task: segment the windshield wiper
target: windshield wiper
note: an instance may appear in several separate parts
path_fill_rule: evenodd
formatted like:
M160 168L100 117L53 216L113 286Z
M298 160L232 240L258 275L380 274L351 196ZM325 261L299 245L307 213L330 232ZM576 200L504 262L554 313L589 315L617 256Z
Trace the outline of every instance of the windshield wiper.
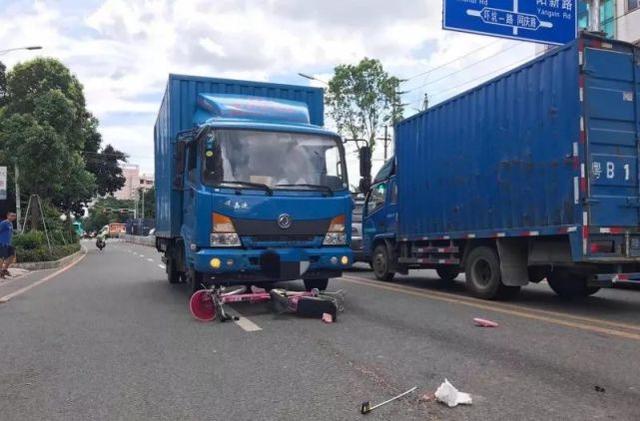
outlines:
M325 185L311 184L279 184L275 186L278 187L304 187L312 189L320 189L326 191L329 195L333 196L334 194L334 190L329 187Z
M248 187L252 187L263 190L270 196L274 195L273 194L273 190L270 187L265 184L260 183L256 183L241 181L224 181L220 183L221 185L226 184L234 184Z

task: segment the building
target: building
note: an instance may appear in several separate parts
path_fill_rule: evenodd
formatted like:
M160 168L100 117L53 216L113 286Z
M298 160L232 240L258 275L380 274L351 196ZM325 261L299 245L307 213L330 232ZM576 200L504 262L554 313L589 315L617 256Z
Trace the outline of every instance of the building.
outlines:
M601 0L600 13L600 29L607 34L608 37L640 45L640 0ZM579 26L581 30L589 27L589 18L588 5L589 1L585 0L579 0Z
M122 167L123 175L125 178L125 185L118 191L114 193L114 197L120 200L136 200L138 196L138 192L140 188L147 190L151 189L154 185L154 176L142 173L140 173L140 169L138 165L127 164Z

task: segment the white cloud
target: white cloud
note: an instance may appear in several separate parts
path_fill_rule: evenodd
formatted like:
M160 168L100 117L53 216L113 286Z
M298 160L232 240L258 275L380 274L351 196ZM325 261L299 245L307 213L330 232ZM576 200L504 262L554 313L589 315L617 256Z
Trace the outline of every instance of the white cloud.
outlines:
M515 42L451 32L441 30L441 2L434 0L403 0L399 2L384 0L326 0L322 2L299 0L125 0L104 0L100 4L79 2L71 7L68 2L37 1L18 7L8 7L0 18L0 46L39 44L44 46L46 55L60 58L76 73L84 86L89 108L103 121L101 128L105 141L129 153L132 162L141 164L144 171L152 171L152 141L153 125L168 73L183 73L247 79L316 84L296 77L297 72L311 73L319 79L328 80L335 65L358 60L365 56L379 58L390 72L401 77L416 75L471 52L466 58L407 82L406 89L417 88L404 98L417 108L426 88L438 101L457 92L452 87L468 88L477 76L502 67L532 53L533 47L518 47L509 54L497 55L501 50ZM2 57L10 65L33 55L23 52ZM496 58L451 76L446 75L492 55Z

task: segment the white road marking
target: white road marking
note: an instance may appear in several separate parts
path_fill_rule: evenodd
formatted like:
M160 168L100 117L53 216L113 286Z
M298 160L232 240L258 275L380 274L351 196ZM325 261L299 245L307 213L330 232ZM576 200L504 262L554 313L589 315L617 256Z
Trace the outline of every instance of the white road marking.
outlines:
M159 267L162 269L166 269L165 265L161 264L158 264L158 268Z
M153 259L151 258L147 258L147 261L152 262L153 262Z
M77 259L71 263L55 272L36 282L11 293L0 298L0 304L5 303L9 301L13 298L22 294L50 280L74 266L82 260L83 260L86 255L86 251L85 254L83 254Z
M247 332L253 332L260 331L263 329L248 318L243 316L238 312L234 309L230 308L229 306L225 306L225 310L228 315L238 317L238 320L234 320L234 323L242 329Z
M261 331L263 329L247 318L239 315L239 319L234 321L234 323L244 330L244 331L249 332Z
M141 254L139 254L139 257L144 258L145 256Z

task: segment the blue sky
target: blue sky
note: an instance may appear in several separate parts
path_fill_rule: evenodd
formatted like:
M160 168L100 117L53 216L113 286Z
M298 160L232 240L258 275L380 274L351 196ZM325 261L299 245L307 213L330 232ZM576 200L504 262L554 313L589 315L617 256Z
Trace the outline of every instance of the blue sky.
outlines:
M379 58L390 73L403 78L419 75L406 82L403 88L409 92L403 100L409 104L406 114L413 114L420 106L424 93L428 92L434 102L439 102L533 56L536 47L530 44L441 30L441 0L402 0L394 2L386 0L188 0L52 0L46 1L0 0L0 49L29 45L43 45L42 55L57 57L70 67L84 85L89 109L100 119L104 140L129 154L131 163L140 164L144 172L153 173L153 127L168 72L303 84L314 83L296 76L300 71L328 81L335 64L355 63L365 56ZM1 56L2 61L10 66L34 56L33 52L17 52Z

